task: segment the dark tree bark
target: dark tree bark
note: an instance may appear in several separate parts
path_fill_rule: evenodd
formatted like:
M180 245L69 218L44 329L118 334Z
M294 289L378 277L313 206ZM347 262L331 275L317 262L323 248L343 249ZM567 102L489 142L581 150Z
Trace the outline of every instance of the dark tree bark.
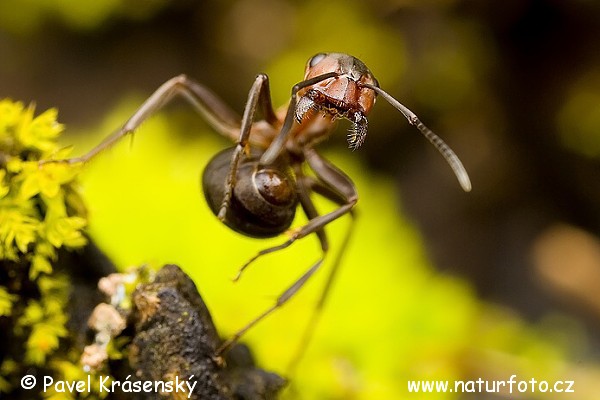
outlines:
M153 282L141 286L133 294L134 306L131 317L133 332L130 347L129 365L136 379L154 381L174 380L175 377L197 383L190 398L208 400L245 400L274 399L285 384L285 380L277 375L262 370L256 367L248 349L239 344L222 360L216 359L214 355L221 342L208 310L191 279L176 265L166 265L157 274ZM143 399L165 399L160 393L144 393ZM173 398L178 398L174 392Z

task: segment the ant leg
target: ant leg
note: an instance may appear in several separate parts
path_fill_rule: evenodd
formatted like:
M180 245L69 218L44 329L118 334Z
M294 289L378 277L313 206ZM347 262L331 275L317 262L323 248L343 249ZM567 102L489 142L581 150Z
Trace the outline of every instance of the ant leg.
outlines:
M292 127L294 121L296 110L296 105L297 101L296 96L297 92L301 89L315 84L324 80L338 76L339 74L334 72L330 72L298 83L292 88L290 101L282 128L277 137L272 142L269 147L261 157L260 162L263 165L267 165L272 164L282 151L284 147Z
M312 149L305 149L305 155L309 164L325 188L323 192L332 193L331 198L344 204L337 209L327 214L316 216L295 232L289 240L280 245L266 249L260 252L245 265L242 270L253 261L262 255L277 251L287 247L295 241L312 233L317 233L321 239L325 233L319 234L327 224L348 213L352 213L352 209L356 203L358 198L352 181L338 169L321 157ZM250 322L219 347L216 354L220 356L238 341L245 332L287 302L301 288L323 263L327 251L323 250L323 255L316 263L285 291L280 295L275 304ZM323 304L331 284L329 280L333 279L338 268L334 264L334 272L328 280L322 299ZM310 209L311 214L314 206L309 205L306 209ZM322 241L322 246L328 247L327 243Z
M260 251L246 262L240 269L234 281L239 279L246 268L247 269L254 261L263 256L287 248L297 240L301 239L310 234L319 232L323 227L351 211L356 203L356 199L327 214L321 215L308 221L308 223L297 229L290 230L291 234L290 238L286 241L279 245L267 248Z
M319 216L319 214L310 196L310 194L319 183L311 177L304 175L299 168L296 172L299 201L305 214L309 220L313 219ZM321 248L324 253L328 251L329 247L327 236L324 229L320 229L315 232L321 244ZM338 202L339 205L342 205Z
M311 178L303 175L300 169L296 171L299 201L308 220L318 217L319 215L309 195L316 182ZM291 245L291 243L285 242L284 244L267 249L260 252L244 264L233 279L234 282L239 280L245 269L257 258L268 253L283 249ZM324 229L320 229L315 232L317 235L320 242L323 253L327 252L329 248L328 240L326 235Z
M309 345L323 310L324 306L336 277L347 247L353 232L356 220L356 213L353 208L349 213L351 220L336 256L333 262L320 296L317 302L304 331L295 353L290 362L287 369L287 375L292 377L306 349ZM312 181L310 189L335 202L341 205L345 201L339 195L326 186L321 184L317 181Z
M83 156L60 161L65 161L69 163L87 162L99 153L111 147L126 135L131 134L146 120L179 95L191 104L207 122L221 134L235 140L240 124L239 117L212 92L205 87L181 74L169 80L159 87L135 112L120 129L115 132Z
M235 185L238 167L241 156L249 152L249 139L254 116L259 106L267 122L272 123L277 120L275 113L272 106L267 74L258 74L249 92L243 116L242 115L241 126L235 148L232 155L229 172L226 179L225 186L225 194L219 211L217 216L221 221L225 221L227 210L229 206Z
M332 164L323 158L313 148L308 148L304 150L304 155L309 165L320 180L338 200L339 208L327 214L317 216L311 219L303 226L297 229L290 231L291 235L289 239L282 244L261 250L241 267L235 280L239 279L241 273L253 263L257 259L265 255L287 248L297 240L302 238L312 233L317 232L329 223L351 211L358 199L357 193L353 183L349 177Z
M216 356L219 357L237 343L244 333L284 304L299 290L318 269L324 260L322 257L317 262L286 290L278 297L276 303L246 325L220 346L216 351Z

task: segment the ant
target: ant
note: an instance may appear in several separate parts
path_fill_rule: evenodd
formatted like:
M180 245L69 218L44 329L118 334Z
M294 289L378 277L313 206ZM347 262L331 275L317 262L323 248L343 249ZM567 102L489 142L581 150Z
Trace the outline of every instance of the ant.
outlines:
M471 185L467 172L454 152L435 134L421 122L415 114L382 89L366 65L355 57L340 53L319 53L308 59L303 80L292 87L289 104L275 111L272 105L267 74L258 74L249 92L243 115L241 119L209 89L183 75L172 78L159 87L137 110L123 126L83 156L64 160L69 163L85 163L127 135L133 133L144 121L178 96L185 98L217 132L235 142L235 146L218 153L208 164L203 173L202 186L209 207L219 220L235 231L254 238L270 238L287 231L290 239L277 246L263 249L243 265L235 279L239 279L243 271L259 257L287 248L297 240L314 233L318 237L322 253L318 260L278 297L274 305L255 318L215 350L217 359L233 346L245 332L285 303L312 277L321 266L330 247L324 226L347 214L354 220L353 209L358 200L356 188L350 178L316 151L314 147L333 132L337 121L342 118L352 122L347 137L349 148L356 151L366 139L368 123L367 117L378 95L384 98L427 138L446 159L465 191L470 191ZM330 273L304 338L305 343L318 311L322 308L350 234L351 225ZM314 192L338 204L336 209L320 216L310 196ZM305 225L289 230L299 204L309 220ZM308 176L302 168L305 164L313 172ZM254 121L258 112L263 119Z

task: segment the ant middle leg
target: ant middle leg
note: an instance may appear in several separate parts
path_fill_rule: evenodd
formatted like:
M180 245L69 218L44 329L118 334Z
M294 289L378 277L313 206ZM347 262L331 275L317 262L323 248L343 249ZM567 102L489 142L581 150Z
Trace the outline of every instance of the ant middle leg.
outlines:
M353 183L349 177L339 169L322 157L312 148L304 148L304 155L307 162L316 175L317 180L321 184L313 185L316 191L321 190L322 194L336 202L340 207L332 212L318 216L315 209L314 215L307 214L309 221L302 227L290 231L291 235L288 240L279 245L267 248L260 251L246 262L240 269L234 280L238 280L245 269L249 267L254 261L263 256L286 248L293 244L295 241L315 232L321 237L324 233L320 233L324 226L352 210L358 199L358 195ZM299 179L299 184L303 183Z
M297 280L277 298L276 303L246 325L217 349L217 357L232 347L241 337L244 333L284 304L297 293L322 265L328 250L328 243L323 228L328 224L348 213L352 214L352 210L357 201L357 195L353 184L349 178L334 166L319 156L316 152L306 149L307 160L317 175L322 187L321 192L341 205L333 211L323 215L318 215L308 195L307 187L302 185L302 176L299 180L300 184L301 202L305 211L310 219L305 225L294 231L290 239L280 245L268 248L261 251L244 265L238 274L237 279L243 270L259 257L288 247L294 242L312 233L316 233L320 240L323 253L320 259L315 263ZM319 302L317 313L324 303L338 267L335 263ZM308 334L313 331L309 326ZM338 258L336 264L342 259ZM349 236L344 242L348 242Z
M292 376L303 355L313 336L318 322L323 311L325 304L335 280L353 232L356 220L356 211L353 209L348 213L351 218L350 224L346 229L342 242L332 263L319 297L311 314L296 350L289 363L287 369L287 375ZM311 192L315 192L332 201L341 206L347 200L327 186L314 179L307 179ZM321 233L325 234L324 229ZM308 201L312 203L309 197Z

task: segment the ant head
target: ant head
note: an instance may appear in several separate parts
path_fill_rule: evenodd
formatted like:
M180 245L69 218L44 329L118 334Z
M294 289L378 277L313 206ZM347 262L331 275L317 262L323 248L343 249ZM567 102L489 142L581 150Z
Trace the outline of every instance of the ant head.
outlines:
M463 188L467 192L471 190L471 185L468 175L461 162L455 154L445 142L423 124L413 112L381 88L371 72L364 63L352 56L341 53L320 53L310 58L306 66L304 85L297 92L298 98L295 110L295 118L299 123L318 112L329 116L333 119L341 117L348 119L352 124L347 137L349 147L354 150L361 146L365 139L367 132L367 116L374 104L377 95L381 96L396 109L429 140L444 157L453 170Z
M326 113L335 118L342 117L352 121L352 126L348 135L348 144L351 149L357 149L364 141L367 131L367 116L375 102L376 92L365 85L378 86L377 80L363 62L352 56L340 53L319 53L309 59L306 66L305 81L314 78L330 73L335 73L333 77L321 80L298 91L299 98L296 110L296 118L299 122L314 112L319 111Z

